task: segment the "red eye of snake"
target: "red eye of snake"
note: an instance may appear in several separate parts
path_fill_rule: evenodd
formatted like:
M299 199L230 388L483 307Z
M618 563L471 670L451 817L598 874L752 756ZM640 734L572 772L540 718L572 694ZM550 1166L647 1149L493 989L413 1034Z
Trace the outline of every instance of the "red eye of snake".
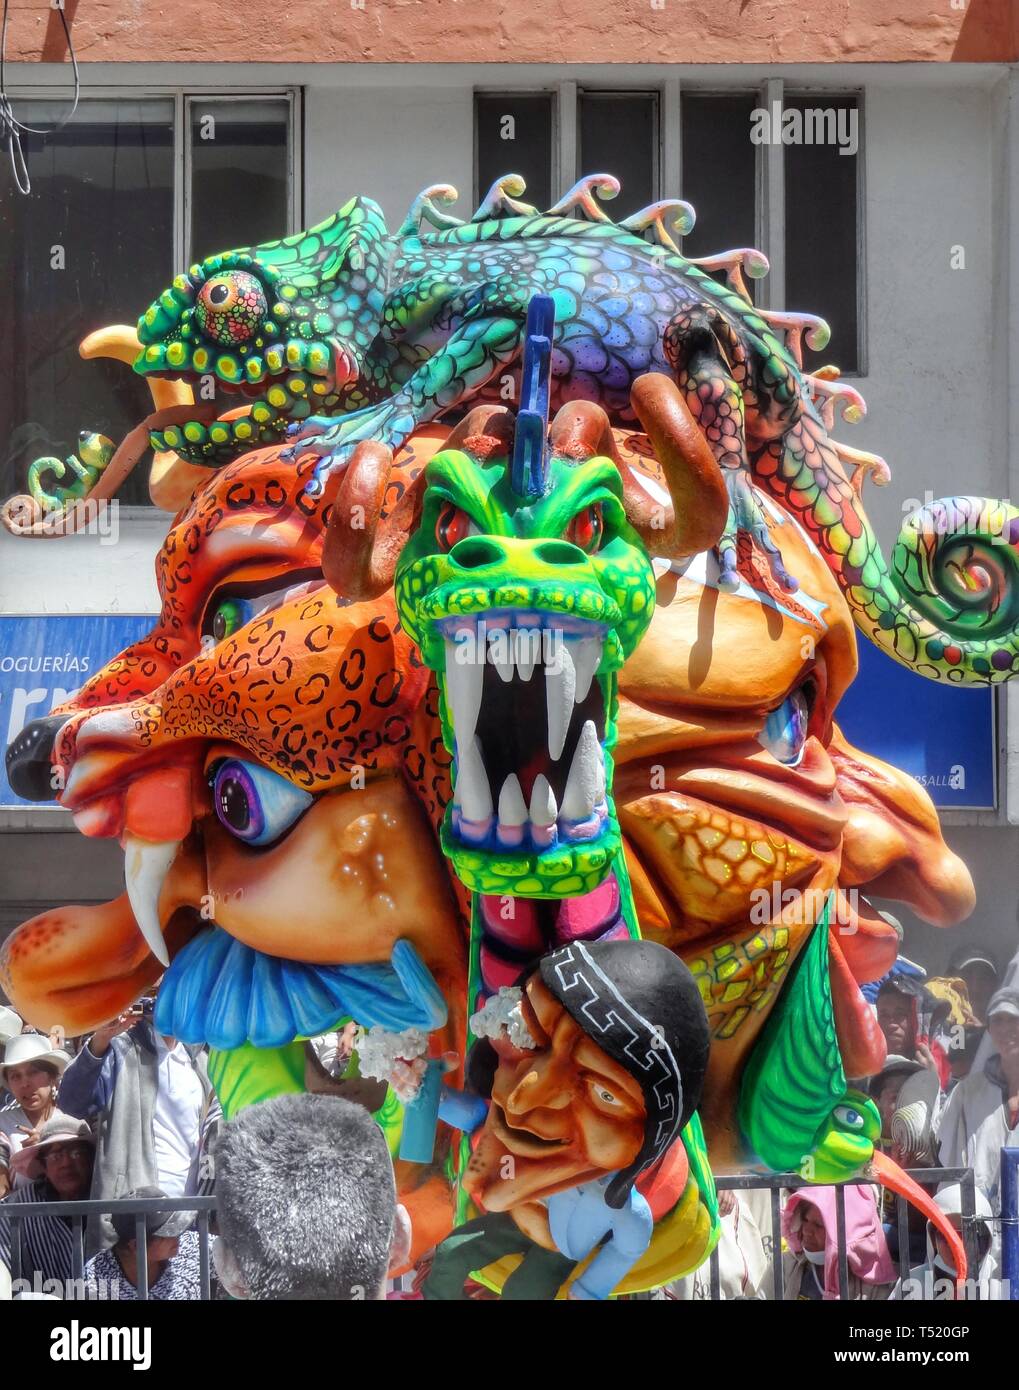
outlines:
M604 533L604 521L601 504L595 504L577 513L566 530L565 538L587 553L592 553L598 549Z
M458 542L477 531L468 514L448 501L443 504L436 523L435 533L437 542L441 550L448 551Z

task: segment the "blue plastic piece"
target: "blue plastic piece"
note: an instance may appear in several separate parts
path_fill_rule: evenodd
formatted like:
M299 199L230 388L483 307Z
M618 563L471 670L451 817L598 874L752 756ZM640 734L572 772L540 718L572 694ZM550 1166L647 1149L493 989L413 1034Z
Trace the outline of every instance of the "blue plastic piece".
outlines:
M511 465L511 487L522 498L543 496L547 485L547 437L550 389L551 353L555 322L555 307L553 299L546 295L535 295L529 302L523 351L520 406L517 416Z

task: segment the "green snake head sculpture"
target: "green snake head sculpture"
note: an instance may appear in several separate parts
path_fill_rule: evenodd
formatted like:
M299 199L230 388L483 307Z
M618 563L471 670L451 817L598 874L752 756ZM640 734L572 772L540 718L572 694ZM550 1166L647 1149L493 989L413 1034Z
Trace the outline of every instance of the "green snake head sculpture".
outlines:
M589 402L562 407L546 439L547 396L515 417L497 406L479 407L462 421L381 530L377 519L392 457L382 445L362 445L340 487L326 541L322 565L335 590L353 597L377 591L395 570L394 592L401 623L439 682L444 742L455 759L454 794L442 827L442 845L463 884L474 892L535 898L573 898L597 888L621 850L620 830L611 801L611 751L615 740L616 674L646 630L654 607L655 581L649 553L690 554L725 525L725 484L675 385L660 374L637 383L633 400L662 462L672 502L656 509L616 450L605 413ZM527 352L549 352L552 334L530 331ZM365 570L379 570L366 587Z

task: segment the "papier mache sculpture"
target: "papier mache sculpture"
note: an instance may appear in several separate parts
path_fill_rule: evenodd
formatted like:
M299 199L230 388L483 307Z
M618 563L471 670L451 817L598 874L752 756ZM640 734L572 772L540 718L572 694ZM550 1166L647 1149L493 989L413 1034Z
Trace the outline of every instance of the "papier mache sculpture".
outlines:
M88 496L110 497L150 442L153 498L176 513L156 563L163 608L153 629L10 745L9 779L20 795L69 807L82 833L122 839L128 892L108 905L55 908L25 923L2 946L0 982L28 1019L80 1033L118 1012L161 976L157 1026L212 1049L211 1070L226 1111L305 1085L305 1039L354 1019L363 1071L391 1082L378 1106L414 1230L413 1261L437 1246L426 1297L459 1297L467 1273L508 1297L600 1297L652 1288L698 1266L718 1234L712 1171L762 1166L832 1183L868 1169L931 1211L929 1200L875 1150L877 1112L849 1082L880 1069L885 1044L858 989L892 965L897 938L859 890L906 901L926 920L949 926L972 910L972 881L944 842L930 798L912 779L846 744L833 718L856 669L856 628L921 675L963 683L1009 679L1017 659L1014 574L1019 516L1007 503L955 497L911 516L887 565L862 508L863 479L888 480L884 463L829 439L836 406L849 419L864 406L833 368L804 374L799 344L827 342L821 320L756 310L743 281L768 265L746 249L695 262L681 256L667 228L693 225L687 205L662 202L615 226L599 204L619 187L605 174L585 179L545 215L520 202L521 180L501 178L468 224L442 210L453 190L426 189L394 237L372 201L358 197L310 233L208 259L174 281L132 329L105 329L82 349L131 361L150 380L156 411L115 450ZM185 399L205 372L244 395L224 416ZM640 1047L611 1028L596 1039L597 991L630 1010ZM639 1079L639 1058L671 1078L659 1113ZM8 502L4 522L23 535L53 534ZM562 1130L526 1094L555 1085ZM579 1011L563 979L587 978L592 1009ZM499 1187L486 1166L494 1151L513 1161ZM770 892L775 906L763 924L750 909Z

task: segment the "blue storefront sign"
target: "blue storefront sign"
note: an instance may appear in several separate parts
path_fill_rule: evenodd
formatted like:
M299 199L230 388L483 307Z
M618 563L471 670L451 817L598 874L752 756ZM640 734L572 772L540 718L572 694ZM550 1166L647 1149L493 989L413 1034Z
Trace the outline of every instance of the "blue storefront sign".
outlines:
M996 804L996 761L995 692L985 687L962 687L923 678L897 663L862 636L858 639L860 673L839 705L836 718L846 737L857 747L909 773L924 785L937 807L948 809L993 809Z
M115 655L151 630L155 615L116 615L0 616L0 736L4 750L24 726L66 700ZM13 794L4 771L0 773L0 807L12 807L32 805Z

